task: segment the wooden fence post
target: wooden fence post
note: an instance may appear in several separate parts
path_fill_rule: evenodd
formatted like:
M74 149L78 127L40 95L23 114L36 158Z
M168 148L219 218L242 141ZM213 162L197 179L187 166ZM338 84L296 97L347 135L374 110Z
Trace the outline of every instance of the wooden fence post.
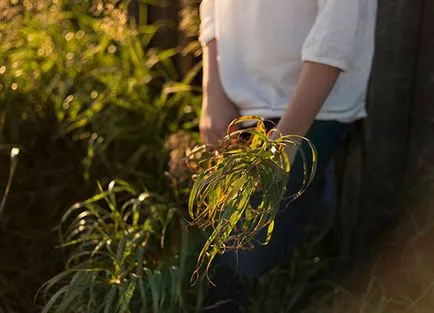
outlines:
M421 24L421 33L419 37L418 36L420 51L418 55L418 62L416 72L415 70L416 78L414 92L414 103L411 117L410 156L408 162L408 181L407 189L411 188L416 185L423 183L427 180L434 180L434 58L434 2L431 0L425 0L423 12L423 20Z
M179 33L177 28L178 22L179 0L161 0L158 5L148 5L148 21L150 24L163 21L167 21L170 25L159 30L153 42L154 46L159 48L164 49L172 48L177 46L179 41L178 40Z
M372 243L388 228L392 225L401 214L398 209L402 185L405 175L408 154L410 121L409 117L412 103L415 81L414 76L416 68L416 56L419 49L419 37L424 0L398 0L394 1L379 1L379 9L376 39L376 52L369 91L367 97L369 116L365 124L364 134L363 168L349 161L345 170L347 177L360 177L360 191L357 201L345 199L345 191L343 195L341 211L344 216L349 214L349 218L343 218L343 229L348 233L340 235L344 238L348 236L352 237L351 251L344 251L352 257L359 257L366 256ZM348 178L341 183L346 189L357 190L359 181ZM354 218L356 218L357 226L354 230ZM347 241L345 249L349 249Z

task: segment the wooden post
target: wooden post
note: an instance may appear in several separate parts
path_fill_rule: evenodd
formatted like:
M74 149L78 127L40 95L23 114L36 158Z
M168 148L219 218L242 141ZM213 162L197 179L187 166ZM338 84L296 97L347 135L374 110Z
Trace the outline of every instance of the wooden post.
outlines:
M343 233L341 237L352 236L352 252L344 251L352 257L365 256L370 246L385 229L399 217L400 213L397 209L403 180L407 163L410 121L409 119L415 82L414 75L416 68L416 56L419 49L419 36L424 0L398 0L394 1L379 1L379 12L377 25L376 46L376 52L369 91L367 97L369 116L366 122L364 143L359 143L360 147L351 149L363 149L364 156L363 167L357 165L359 156L352 156L353 161L347 162L346 177L361 177L356 180L347 178L342 184L348 190L358 190L358 180L360 180L360 193L356 202L353 193L348 201L343 193L341 212L350 216L343 219L343 229L348 233ZM354 217L357 218L357 227L354 231ZM352 227L353 234L349 233Z
M418 57L418 61L417 68L415 72L416 76L414 95L414 103L411 118L410 155L408 162L408 184L405 188L409 189L416 185L423 183L428 179L434 179L434 58L434 2L430 0L426 0L423 11L423 20L421 24L421 35L418 37L420 50Z
M174 1L172 0L162 0L158 2L158 6L156 5L149 5L148 9L149 15L149 24L165 21L169 23L169 26L161 29L157 34L153 42L153 45L159 48L164 49L172 48L178 46L178 31L177 27L178 23L179 0Z
M180 32L178 28L180 20L179 12L182 6L182 0L165 0L160 2L160 6L150 5L149 8L149 23L155 23L161 21L167 21L171 26L165 27L158 32L153 42L153 46L162 49L177 48L181 48L186 45L189 41L182 32ZM181 77L183 77L193 66L193 56L183 56L180 54L173 60Z

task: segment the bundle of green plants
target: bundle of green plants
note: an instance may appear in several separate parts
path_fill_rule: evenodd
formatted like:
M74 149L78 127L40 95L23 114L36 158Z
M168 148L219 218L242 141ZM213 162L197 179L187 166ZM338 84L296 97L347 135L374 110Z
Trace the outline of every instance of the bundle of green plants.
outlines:
M192 220L192 224L204 230L209 234L198 258L197 275L206 262L206 273L217 255L231 249L249 249L255 244L267 244L271 238L274 226L274 221L279 210L281 201L287 196L289 201L298 198L306 189L314 178L316 166L316 150L309 140L300 136L290 135L284 136L277 134L275 129L268 130L263 119L258 117L243 117L232 122L228 129L228 133L218 147L200 146L190 153L190 165L199 173L196 177L190 194L189 205L189 213ZM291 169L292 159L287 152L291 149L297 149L300 156L303 161L305 174L300 190L291 195L286 195L286 188ZM264 242L254 242L258 234L262 229L266 229L267 235ZM256 125L232 132L230 130L246 122ZM306 153L310 153L312 162L309 167L306 157ZM253 197L260 199L259 204L254 205ZM298 149L304 144L309 148L308 152L303 149Z
M186 312L189 308L186 302L189 286L189 274L191 270L191 248L185 222L178 215L178 210L158 195L147 192L139 193L130 185L122 181L113 181L105 191L100 185L100 193L86 201L76 204L65 214L61 231L62 247L67 248L71 251L66 270L46 283L42 290L46 297L51 296L47 302L43 312L86 312L90 313L107 312L114 313L133 312ZM199 293L197 299L199 307L201 297Z

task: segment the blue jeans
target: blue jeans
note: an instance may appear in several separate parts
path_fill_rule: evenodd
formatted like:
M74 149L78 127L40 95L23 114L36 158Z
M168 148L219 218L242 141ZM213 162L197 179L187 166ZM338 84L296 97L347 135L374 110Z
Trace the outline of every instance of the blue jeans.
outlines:
M324 209L324 199L323 194L325 186L325 173L327 167L339 149L342 143L349 125L335 121L315 121L307 135L316 148L318 153L317 171L313 182L301 197L290 203L282 201L280 211L276 219L272 238L268 245L255 245L255 249L249 250L229 251L216 260L216 269L214 279L217 286L211 290L205 305L210 305L214 302L223 301L237 294L230 279L235 274L250 277L257 277L282 263L295 246L302 240L306 229L314 214L321 209ZM291 171L287 187L288 194L292 194L300 189L304 177L303 162L299 154L297 155ZM235 305L228 304L207 312L239 312ZM309 168L312 162L308 148L304 145L303 149L308 157ZM265 230L258 235L258 239L262 241L265 239ZM252 199L252 202L258 201L258 199Z

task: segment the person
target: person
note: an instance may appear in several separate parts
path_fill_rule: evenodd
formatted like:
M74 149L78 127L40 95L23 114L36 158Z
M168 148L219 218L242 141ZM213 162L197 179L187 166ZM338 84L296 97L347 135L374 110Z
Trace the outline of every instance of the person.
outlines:
M229 273L251 277L257 277L280 264L300 240L317 207L321 207L321 195L324 189L325 170L339 149L350 123L366 117L365 96L373 59L377 4L375 0L202 0L200 7L201 22L199 39L203 48L203 101L199 128L203 142L214 145L225 136L228 123L241 116L256 116L277 121L276 129L281 133L305 136L316 146L318 156L316 178L302 197L289 205L283 201L271 241L268 245L223 254L217 262L215 276L216 287L212 289L207 301L214 308L212 312L239 312L238 303L224 301L235 298L236 292L228 281ZM287 189L289 193L297 189L304 174L301 157L296 154ZM211 303L228 303L217 307Z

